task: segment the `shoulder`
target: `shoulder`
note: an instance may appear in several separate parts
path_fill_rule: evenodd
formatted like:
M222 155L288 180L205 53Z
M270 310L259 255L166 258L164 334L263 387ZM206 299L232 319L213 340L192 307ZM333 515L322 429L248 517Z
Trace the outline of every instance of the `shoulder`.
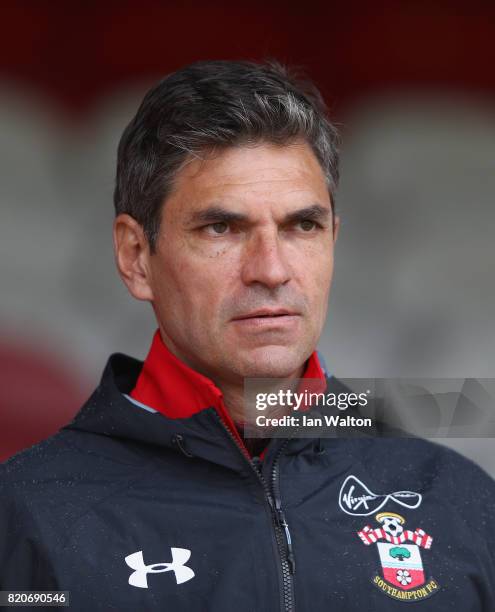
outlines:
M358 445L360 458L365 465L401 473L407 473L410 477L419 476L422 481L444 481L447 487L460 486L464 489L472 487L472 480L484 482L489 492L495 495L495 480L488 475L484 470L471 460L450 447L437 442L400 433L396 435L380 436L356 439L352 443Z
M461 521L472 530L477 531L483 540L493 541L495 530L495 480L479 466L456 451L442 444L419 438L409 437L376 437L378 438L353 440L352 444L362 466L371 479L386 482L398 491L405 489L421 492L423 496L458 516Z
M62 430L54 436L14 456L0 466L0 523L7 523L16 530L41 529L45 532L53 530L53 536L57 537L93 506L117 490L129 486L147 461L133 445L107 436L72 430Z
M376 401L370 414L375 414L373 428L368 430L357 428L349 442L356 456L365 468L387 476L393 474L400 478L407 475L407 479L429 487L433 483L446 489L446 494L461 490L470 494L482 484L484 488L483 495L495 497L495 480L480 467L472 461L451 448L439 438L432 441L412 434L382 419L384 412L380 400ZM342 380L330 376L327 380L327 388L334 392L349 392L350 390ZM479 498L481 493L476 492L474 498Z

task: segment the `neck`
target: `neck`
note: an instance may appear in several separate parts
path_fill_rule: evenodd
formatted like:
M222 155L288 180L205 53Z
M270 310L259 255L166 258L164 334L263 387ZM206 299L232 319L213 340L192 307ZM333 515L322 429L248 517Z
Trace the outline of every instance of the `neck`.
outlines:
M244 395L244 389L236 385L227 385L217 385L222 392L224 400L224 404L232 419L236 425L246 422Z
M214 408L225 423L241 446L249 446L251 439L258 445L252 454L259 454L258 447L261 443L259 439L244 438L243 445L244 422L256 426L257 413L251 410L252 418L246 419L246 409L244 397L244 381L242 377L235 379L208 377L208 373L195 368L195 364L188 363L177 349L172 342L168 343L166 335L156 331L150 350L134 387L130 393L131 398L160 412L169 419L186 419L207 408ZM273 382L276 387L295 387L298 378L317 378L325 386L324 373L320 366L317 356L313 353L307 362L290 375L285 378L286 384L280 378ZM267 407L271 416L277 416L278 407L271 404ZM261 392L276 392L278 389L262 389ZM254 393L260 392L255 388Z
M253 410L246 410L245 401L245 392L244 385L229 384L228 382L214 381L222 392L225 406L235 424L241 426L244 424L255 426L256 415ZM303 377L304 369L304 363L299 369L290 376L284 379L277 380L277 387L281 388L290 386L290 381ZM272 417L278 412L277 407L273 407L272 411Z

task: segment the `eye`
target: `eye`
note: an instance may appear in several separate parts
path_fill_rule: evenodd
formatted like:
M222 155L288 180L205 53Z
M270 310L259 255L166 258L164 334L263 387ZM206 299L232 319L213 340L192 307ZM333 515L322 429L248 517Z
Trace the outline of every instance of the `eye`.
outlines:
M216 222L205 226L205 230L209 233L213 235L219 235L224 234L228 231L229 227L227 223L225 222Z
M300 226L303 231L307 232L311 231L316 228L316 223L311 220L307 219L299 222Z

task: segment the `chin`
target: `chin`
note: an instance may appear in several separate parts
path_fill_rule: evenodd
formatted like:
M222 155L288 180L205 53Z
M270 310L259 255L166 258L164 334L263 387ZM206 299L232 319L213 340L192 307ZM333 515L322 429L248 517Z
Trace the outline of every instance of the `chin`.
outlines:
M241 364L242 376L245 378L285 378L294 374L305 362L307 358L307 351L302 350L298 350L293 347L269 346L250 351L249 355L241 357Z

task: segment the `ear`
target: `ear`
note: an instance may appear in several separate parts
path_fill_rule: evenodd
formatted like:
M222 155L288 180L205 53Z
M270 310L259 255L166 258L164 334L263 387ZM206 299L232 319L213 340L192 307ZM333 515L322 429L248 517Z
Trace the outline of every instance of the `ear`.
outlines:
M333 239L334 245L336 242L338 237L340 225L340 218L339 216L335 216L333 220Z
M140 224L128 214L121 214L116 217L113 227L113 236L115 260L119 274L132 296L140 300L153 301L153 295L151 284L150 251L148 241Z

